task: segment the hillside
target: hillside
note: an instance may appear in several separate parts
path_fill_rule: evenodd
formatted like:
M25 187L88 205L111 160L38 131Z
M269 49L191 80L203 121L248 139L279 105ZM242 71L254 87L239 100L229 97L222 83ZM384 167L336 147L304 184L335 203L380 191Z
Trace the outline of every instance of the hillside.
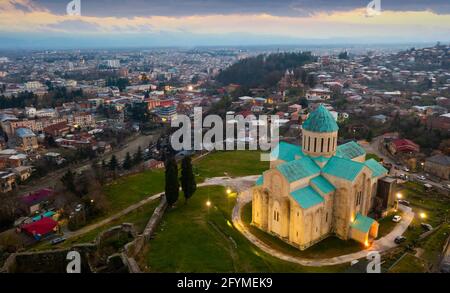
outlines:
M276 85L280 80L287 69L295 69L307 63L314 62L317 57L312 56L310 52L305 52L303 53L280 53L267 55L259 55L255 57L243 59L224 70L218 75L217 80L223 84L229 84L234 83L248 88L255 87L264 87L268 88Z

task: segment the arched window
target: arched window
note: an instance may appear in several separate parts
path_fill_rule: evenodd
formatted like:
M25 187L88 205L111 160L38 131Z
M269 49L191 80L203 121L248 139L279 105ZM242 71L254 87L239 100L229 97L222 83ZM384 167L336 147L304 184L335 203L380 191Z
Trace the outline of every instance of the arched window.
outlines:
M328 137L328 143L327 148L327 152L330 152L330 149L331 139L332 138Z
M314 140L314 150L312 151L316 152L317 150L317 137L315 137Z
M308 149L307 147L308 151L310 151L311 139L310 135L309 137L308 135Z
M321 138L321 152L325 151L324 150L324 138Z

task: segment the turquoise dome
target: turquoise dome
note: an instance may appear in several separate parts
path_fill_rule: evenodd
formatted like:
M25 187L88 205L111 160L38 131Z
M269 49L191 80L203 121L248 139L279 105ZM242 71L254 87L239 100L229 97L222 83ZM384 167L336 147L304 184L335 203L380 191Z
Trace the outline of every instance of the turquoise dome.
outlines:
M320 104L315 111L311 113L303 124L302 128L308 131L322 133L326 133L335 132L339 130L339 128L334 118L328 110L321 104Z

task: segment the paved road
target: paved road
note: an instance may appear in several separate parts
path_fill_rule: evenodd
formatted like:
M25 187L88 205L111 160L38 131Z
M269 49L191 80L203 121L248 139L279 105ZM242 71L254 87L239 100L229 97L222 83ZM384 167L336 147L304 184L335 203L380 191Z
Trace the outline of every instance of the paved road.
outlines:
M414 218L414 214L409 207L402 206L398 207L403 211L403 219L389 234L373 242L372 246L368 249L354 253L326 259L308 259L295 256L276 250L260 240L250 232L241 220L241 211L244 205L251 201L251 194L248 190L240 193L233 211L232 218L234 226L250 241L256 246L265 252L280 259L305 266L328 266L349 263L354 260L365 258L369 252L374 251L383 252L388 250L397 246L394 241L396 237L403 234Z

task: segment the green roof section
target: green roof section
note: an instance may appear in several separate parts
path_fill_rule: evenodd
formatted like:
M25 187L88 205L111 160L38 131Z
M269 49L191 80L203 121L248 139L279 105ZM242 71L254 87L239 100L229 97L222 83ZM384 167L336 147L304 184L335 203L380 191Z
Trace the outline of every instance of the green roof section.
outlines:
M296 191L291 192L291 195L294 199L303 209L307 209L318 204L319 204L324 201L323 197L310 186L308 186L303 188L295 190Z
M309 131L314 132L324 133L335 132L339 130L339 128L334 118L328 110L321 104L320 104L315 111L311 112L305 122L303 123L302 128Z
M338 146L336 150L336 156L343 158L349 159L353 159L355 158L366 154L365 150L357 143L353 141L352 141L345 144L341 145Z
M366 160L364 164L372 171L372 177L377 177L388 174L388 170L384 168L381 164L374 159Z
M256 181L256 186L262 186L264 181L263 175L261 175L261 177L260 175Z
M303 158L289 162L284 163L277 166L276 169L286 178L289 183L291 183L300 179L315 175L320 173L320 168L311 158L307 157L303 157Z
M287 162L293 161L297 159L296 157L300 157L304 156L301 146L296 145L287 143L288 142L280 142L271 152L271 158L274 159L278 159Z
M362 232L367 233L368 233L373 223L376 222L375 220L366 216L364 216L358 213L354 221L351 225L351 227L356 229Z
M327 179L320 175L312 179L310 184L314 187L322 192L322 193L327 194L336 190L336 189Z
M350 181L353 181L360 172L361 172L365 165L361 163L353 161L349 159L346 159L334 156L327 163L322 170L323 173L331 175L340 178Z

